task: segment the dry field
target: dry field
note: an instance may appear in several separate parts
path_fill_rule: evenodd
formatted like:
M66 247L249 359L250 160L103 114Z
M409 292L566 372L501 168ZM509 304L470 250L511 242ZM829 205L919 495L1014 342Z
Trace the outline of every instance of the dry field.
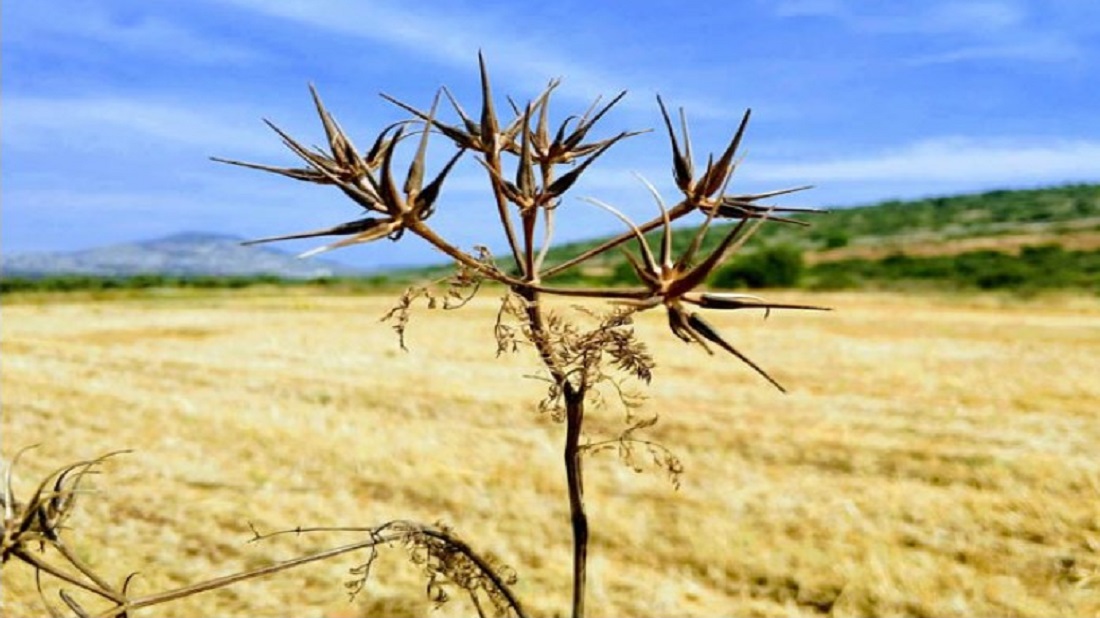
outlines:
M783 615L1100 615L1100 300L1080 298L1041 300L783 293L772 297L829 304L839 310L828 314L714 315L721 331L792 390L782 396L742 364L681 343L668 333L658 312L644 315L638 325L660 364L645 409L662 417L650 434L680 455L686 470L678 492L657 468L638 474L607 453L590 461L587 494L593 527L590 606L592 615ZM137 570L136 592L152 592L357 537L301 536L250 544L249 521L264 530L312 525L370 525L396 518L447 522L475 547L497 554L521 576L517 589L534 615L560 615L568 609L570 541L559 450L563 428L536 411L541 383L520 377L538 367L529 351L497 360L492 335L496 291L458 312L420 310L412 317L407 354L379 318L391 299L301 292L150 296L112 301L7 299L2 310L3 454L7 459L22 445L40 444L19 466L18 488L61 463L127 447L135 452L110 461L71 523L70 538L85 558L117 581ZM366 590L350 603L342 586L355 555L146 611L148 616L398 616L430 613L418 573L397 548L386 552ZM3 569L4 616L44 616L30 578L16 564ZM596 440L621 427L622 411L610 405L594 413L591 429ZM433 616L473 614L458 600Z

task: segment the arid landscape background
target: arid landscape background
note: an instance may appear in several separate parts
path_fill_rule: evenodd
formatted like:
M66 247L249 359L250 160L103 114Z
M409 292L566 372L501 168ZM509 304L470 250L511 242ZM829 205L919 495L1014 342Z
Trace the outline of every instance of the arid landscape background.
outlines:
M1095 615L1100 604L1100 299L1073 295L1010 296L800 292L770 293L771 299L826 304L835 312L708 316L731 340L791 390L783 396L738 361L683 344L668 334L659 312L640 316L638 326L659 364L641 415L660 414L660 423L646 434L676 452L686 468L678 491L656 466L637 474L606 452L589 464L587 496L593 528L590 612L598 616L657 615ZM500 290L489 289L463 311L416 311L403 353L388 325L378 322L397 295L356 296L307 288L246 290L7 296L3 305L2 368L4 456L35 443L16 470L19 489L63 463L122 448L135 452L108 461L70 523L69 538L85 559L116 581L137 570L134 590L150 592L356 539L355 535L306 535L250 544L249 522L264 532L301 526L370 525L393 519L442 520L481 551L494 553L518 571L518 592L536 615L554 615L568 608L570 539L559 448L563 428L536 410L544 384L524 377L539 366L529 349L496 359L492 332ZM426 614L430 609L419 574L397 547L383 554L366 589L350 604L342 584L363 556L352 556L164 606L150 615L350 616ZM5 616L44 615L27 569L4 568ZM610 399L588 424L594 441L611 437L622 428L622 409ZM437 615L473 613L459 598Z
M647 616L1100 616L1100 114L1100 1L938 0L908 3L808 0L684 4L650 1L465 2L201 0L197 2L43 0L3 6L0 202L0 618L308 617L337 618L502 615L537 618ZM382 319L427 280L451 303L475 287L481 294L458 312L416 306L404 340ZM653 308L628 325L604 313L611 298ZM363 551L274 573L350 547ZM620 369L646 384L606 380ZM523 324L499 329L500 315Z

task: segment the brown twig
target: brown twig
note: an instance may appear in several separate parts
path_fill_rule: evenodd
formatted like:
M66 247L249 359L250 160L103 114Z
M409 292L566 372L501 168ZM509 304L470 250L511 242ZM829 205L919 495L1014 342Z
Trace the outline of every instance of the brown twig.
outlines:
M572 618L582 618L585 614L589 528L584 499L584 490L583 467L580 444L585 414L585 393L573 387L569 382L565 382L563 388L566 410L566 433L563 451L573 536L573 571Z

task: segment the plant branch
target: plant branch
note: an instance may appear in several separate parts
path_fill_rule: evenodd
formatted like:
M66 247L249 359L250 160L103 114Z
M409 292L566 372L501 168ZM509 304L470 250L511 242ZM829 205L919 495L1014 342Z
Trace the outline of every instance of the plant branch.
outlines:
M107 596L116 602L121 601L125 596L114 589L110 584L96 573L73 552L58 538L53 543L54 547L76 568L98 586L105 592L110 593Z
M563 271L635 238L635 233L631 230L600 244L548 269L542 273L543 278L549 278ZM682 217L694 210L693 206L686 201L682 201L670 209L667 214L669 221L673 221ZM659 216L637 227L641 233L646 233L664 224L665 219Z
M523 281L510 277L491 265L480 261L469 254L454 246L438 235L426 224L418 220L412 220L407 225L407 229L414 233L460 263L471 268L500 283L514 287L522 287L528 285Z
M652 292L640 288L618 289L590 288L575 288L553 287L538 285L529 285L532 289L543 293L560 296L615 300L641 300L650 297Z
M272 574L314 562L393 541L400 540L401 535L395 534L391 536L385 536L343 546L288 560L257 569L208 580L180 588L133 599L96 615L96 618L114 618L137 609L161 604L205 592L233 585L240 582Z
M523 271L525 281L537 281L539 275L536 269L535 246L534 238L537 221L537 209L532 209L521 214L524 238L523 255L524 260Z
M27 563L61 580L110 600L117 603L121 601L110 589L103 589L82 580L76 576L61 570L39 558L35 555L21 548L12 552L13 555Z
M472 561L502 595L520 618L528 618L521 603L492 565L478 554L466 543L453 535L441 530L411 521L393 521L374 528L352 527L326 527L298 528L261 535L257 531L254 540L260 540L284 534L300 534L314 532L365 532L371 534L372 540L361 544L355 549L361 549L404 539L411 535L420 535L442 541ZM345 546L340 553L353 550ZM381 534L388 530L388 534Z
M560 198L553 198L551 203L545 203L541 209L544 216L544 224L542 244L533 265L535 276L530 278L536 282L542 277L541 272L543 264L553 239L555 214ZM554 165L548 162L540 163L541 186L545 188L550 187L554 180ZM545 121L545 113L541 117Z
M501 179L490 172L489 176L501 224L505 232L517 268L521 273L525 273L525 265L508 208L508 202L503 189ZM501 169L501 162L499 152L495 151L486 154L486 163L489 168L495 170L499 173Z
M535 261L534 268L536 273L540 272L552 242L554 231L556 209L551 207L547 207L543 209L544 217L544 224L542 245ZM539 276L541 279L541 272Z

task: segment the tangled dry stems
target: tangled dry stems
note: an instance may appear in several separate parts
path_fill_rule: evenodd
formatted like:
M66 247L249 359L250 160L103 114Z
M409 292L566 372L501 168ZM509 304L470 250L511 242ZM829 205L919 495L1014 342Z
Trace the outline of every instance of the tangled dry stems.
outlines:
M780 214L809 210L761 204L762 200L803 190L801 186L754 194L727 194L750 115L747 111L724 151L697 174L686 116L680 109L678 133L663 100L657 100L671 146L673 177L681 199L669 208L649 181L640 179L653 195L660 214L638 225L613 206L592 197L588 201L611 212L628 226L628 231L555 265L545 265L562 199L589 168L615 145L645 131L624 131L602 139L589 138L594 128L627 93L622 92L601 106L599 98L580 116L569 116L551 131L550 106L557 79L523 107L508 99L512 115L505 123L497 114L486 64L480 56L481 110L476 121L444 87L425 111L386 95L381 96L412 116L382 128L367 151L358 150L311 85L312 97L326 136L327 149L306 147L271 122L264 120L306 167L281 167L224 159L218 161L318 184L334 186L361 209L360 217L328 228L257 239L246 244L333 235L341 238L301 254L305 256L357 244L416 235L456 262L456 274L435 283L408 288L384 319L390 321L403 349L413 303L422 299L430 308L459 309L489 280L505 287L494 331L499 354L531 347L544 365L537 377L549 385L538 408L565 425L563 451L574 543L572 617L585 615L588 526L583 490L583 456L611 451L631 468L640 469L643 453L677 485L684 465L668 447L638 435L656 424L659 417L634 415L642 397L627 382L649 383L657 364L631 328L634 313L663 306L673 335L710 353L713 344L739 359L781 391L779 382L725 339L690 306L711 310L771 309L824 310L817 306L770 303L754 296L703 291L706 278L767 221L798 223ZM139 609L355 551L368 551L368 559L352 569L348 589L354 596L363 589L381 546L402 546L424 573L430 600L441 605L461 590L479 615L526 615L511 589L516 573L492 557L480 557L449 528L396 520L375 527L296 529L264 535L257 532L254 541L289 533L341 531L367 535L365 540L260 568L141 598L127 597L127 581L113 587L75 557L62 540L61 527L72 508L82 480L112 454L66 466L43 479L28 501L15 500L9 478L5 481L3 560L11 558L106 601L108 607L94 615L65 591L60 599L77 616L124 616ZM512 261L505 269L483 245L469 252L451 243L430 225L450 171L465 156L471 156L483 167ZM630 289L558 287L547 280L632 240L636 241L639 256L625 252L640 285ZM609 391L625 410L621 431L598 439L584 432L587 409L604 407ZM685 253L672 257L671 225L696 211L704 218ZM545 294L611 302L608 311L577 306L571 316L546 309L540 299ZM440 136L456 149L429 181L427 156L433 135ZM697 256L714 219L735 221L709 255ZM398 173L398 149L412 137L417 145L403 175ZM445 97L459 121L450 125L437 116L440 100ZM661 247L655 254L643 234L661 226ZM51 615L63 615L46 600Z
M253 527L253 541L262 541L281 535L320 532L345 532L367 537L363 540L255 569L211 579L173 590L142 596L130 596L129 586L136 573L130 573L118 587L111 584L80 558L63 539L64 525L75 509L77 495L93 493L82 488L86 476L97 473L102 462L126 451L113 452L92 459L68 464L44 476L28 499L22 500L15 496L13 481L15 468L26 448L17 453L5 469L2 502L4 513L3 539L0 556L5 566L11 559L34 569L44 605L51 616L58 618L65 614L46 597L41 585L43 576L50 576L73 586L107 605L95 612L64 589L59 591L59 599L79 618L102 618L125 617L135 610L165 603L354 552L368 551L367 561L350 569L351 579L344 584L353 598L364 588L380 547L400 547L406 550L412 563L420 567L426 579L429 598L438 605L448 602L455 590L463 591L482 617L489 608L497 616L512 615L526 617L523 606L510 589L517 579L513 570L494 556L480 556L443 523L432 526L406 521L392 521L373 527L327 528L300 528L263 534Z

